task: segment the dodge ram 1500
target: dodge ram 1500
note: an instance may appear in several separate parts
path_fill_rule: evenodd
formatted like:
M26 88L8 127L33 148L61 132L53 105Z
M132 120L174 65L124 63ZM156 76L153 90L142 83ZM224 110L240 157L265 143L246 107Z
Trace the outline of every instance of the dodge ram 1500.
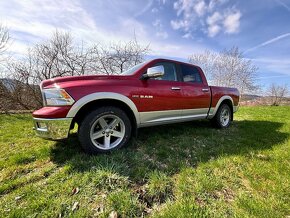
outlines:
M85 152L93 154L101 152L107 152L122 147L127 143L138 128L143 127L202 119L209 119L219 128L227 128L233 119L233 113L237 111L239 102L239 91L235 88L217 87L208 85L205 75L200 67L186 63L164 59L155 59L137 65L119 75L100 75L76 76L55 78L43 81L40 85L44 106L40 109L33 112L34 128L37 135L43 138L55 140L66 138L76 122L78 126L78 138Z

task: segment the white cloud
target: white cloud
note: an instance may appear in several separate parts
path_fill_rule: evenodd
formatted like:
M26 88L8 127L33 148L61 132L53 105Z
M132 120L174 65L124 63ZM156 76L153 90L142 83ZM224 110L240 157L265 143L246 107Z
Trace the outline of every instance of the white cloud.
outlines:
M170 25L171 23L172 28L175 30L181 29L183 28L187 30L189 25L189 22L185 20L171 20Z
M182 38L189 39L191 38L192 40L193 37L191 33L187 33L183 35Z
M207 17L207 24L210 25L214 25L222 19L222 17L220 13L218 12L216 12L210 16Z
M163 39L167 39L168 37L168 33L165 31L160 31L156 33L156 36L162 38Z
M225 17L225 19L223 23L225 29L225 33L229 33L229 34L233 33L237 33L239 30L241 14L240 11L235 11L237 12L233 12L229 14Z
M165 31L164 30L163 25L160 19L156 19L152 24L155 28L157 32L156 31L156 36L163 39L167 39L168 37L168 33Z
M214 37L215 36L220 32L221 28L219 25L212 25L208 27L208 36L210 37Z
M207 7L204 1L199 1L194 7L194 9L198 16L200 17L204 15L207 9Z
M210 37L215 37L218 33L223 32L229 34L237 33L239 31L240 23L240 19L242 15L240 11L235 9L233 6L222 7L229 0L212 0L208 1L202 0L178 0L174 2L173 6L176 11L177 18L170 21L171 27L175 30L182 30L186 34L192 32L201 30L205 33Z
M159 19L157 19L151 24L155 27L161 27L161 20Z
M154 8L150 11L153 13L157 13L159 10L156 8Z
M197 43L192 42L192 46L184 45L178 41L170 41L170 34L165 28L161 21L154 24L163 28L157 29L152 25L144 23L140 21L132 15L141 8L146 7L149 2L137 1L126 1L112 0L107 2L99 1L97 3L93 1L87 1L85 6L84 1L76 0L44 0L40 1L36 0L23 0L21 1L13 0L7 1L0 1L0 18L3 23L9 27L13 41L12 46L8 49L14 55L26 53L27 48L50 38L52 33L57 29L64 31L70 31L77 42L83 41L87 45L95 43L108 44L113 41L116 42L127 41L133 38L135 33L140 44L145 45L149 44L153 54L165 55L174 54L172 55L186 58L190 54L206 48ZM187 21L182 24L183 28L190 25ZM151 8L147 9L150 13Z

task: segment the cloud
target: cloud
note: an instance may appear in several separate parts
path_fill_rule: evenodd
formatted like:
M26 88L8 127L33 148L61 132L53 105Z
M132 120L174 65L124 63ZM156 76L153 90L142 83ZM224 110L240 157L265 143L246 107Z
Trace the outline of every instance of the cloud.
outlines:
M143 14L149 10L152 6L153 4L153 0L149 0L146 6L140 11L137 12L137 14L136 12L134 16L137 17Z
M276 0L276 2L282 6L290 12L290 6L289 6L286 4L281 0Z
M204 15L207 9L207 7L204 1L199 1L194 7L194 9L198 16L200 17Z
M207 17L207 24L210 25L214 25L222 19L222 17L220 13L218 12L216 12L211 15L212 16Z
M208 32L208 36L210 37L214 37L215 36L220 32L221 28L219 25L211 25L210 27L209 25Z
M290 33L286 33L275 37L260 44L251 48L247 49L244 53L248 53L249 52L265 46L269 45L278 41L285 38L290 36Z
M168 34L164 29L163 25L160 19L156 19L152 24L155 28L157 32L156 31L156 36L163 39L167 39L168 38Z
M187 33L183 35L182 38L189 39L191 38L192 40L193 37L191 33Z
M151 12L153 13L157 13L159 10L156 8L152 8Z
M206 21L208 25L208 35L209 37L213 37L217 35L221 30L220 24L219 26L218 24L222 19L223 18L219 12L213 12L215 13L210 16L206 18L208 19Z
M101 2L88 1L86 6L83 1L77 0L65 0L61 1L55 0L45 0L39 1L35 0L25 1L18 1L10 0L8 1L0 1L0 12L3 23L9 27L13 41L12 45L9 48L10 53L16 58L22 58L26 53L28 48L36 44L44 41L50 38L53 32L57 29L61 31L70 31L76 42L84 42L85 46L91 44L100 43L106 45L112 42L128 41L133 38L135 33L138 41L141 45L145 46L150 43L150 48L153 54L188 58L188 54L202 50L206 48L197 43L190 46L183 44L178 41L170 41L170 36L161 20L151 23L142 22L131 15L138 9L148 4L140 1L137 2L113 0L106 2Z
M190 32L201 31L205 33L210 37L214 37L221 32L229 34L233 34L239 32L240 23L240 19L242 15L240 11L233 6L229 6L223 7L229 0L212 0L208 1L202 0L178 0L174 2L173 7L176 12L176 19L172 19L170 22L172 29L177 30L182 30L186 34Z
M237 12L233 12L227 15L224 20L223 24L225 29L225 33L229 33L229 34L233 33L237 33L239 30L241 14L240 11L235 11Z
M163 39L167 39L168 37L168 33L165 31L160 31L156 33L156 36L162 38Z

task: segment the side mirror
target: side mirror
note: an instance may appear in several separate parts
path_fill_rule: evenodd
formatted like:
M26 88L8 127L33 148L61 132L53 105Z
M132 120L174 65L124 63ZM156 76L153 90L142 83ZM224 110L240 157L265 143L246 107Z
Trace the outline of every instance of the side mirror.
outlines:
M155 78L162 77L164 74L164 67L160 65L161 66L155 66L147 69L147 73L143 74L141 78L142 79Z

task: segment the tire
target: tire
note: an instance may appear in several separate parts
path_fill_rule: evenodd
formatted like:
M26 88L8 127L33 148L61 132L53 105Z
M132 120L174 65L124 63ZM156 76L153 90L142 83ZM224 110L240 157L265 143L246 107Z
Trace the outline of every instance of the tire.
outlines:
M131 135L131 123L126 113L122 110L116 107L110 106L102 107L90 112L82 121L78 130L78 137L81 145L85 152L89 154L105 153L121 148L129 142Z
M214 126L218 128L225 128L229 127L232 119L232 111L229 106L230 105L225 104L222 104L219 108L216 114L212 120L211 120Z

